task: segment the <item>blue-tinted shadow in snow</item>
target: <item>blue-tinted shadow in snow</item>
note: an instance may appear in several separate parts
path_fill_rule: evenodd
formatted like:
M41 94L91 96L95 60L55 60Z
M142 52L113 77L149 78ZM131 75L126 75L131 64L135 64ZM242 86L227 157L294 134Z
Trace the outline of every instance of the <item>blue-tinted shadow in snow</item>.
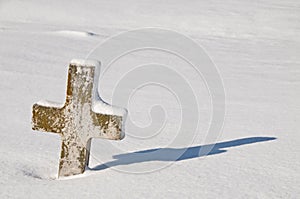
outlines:
M267 141L275 140L277 138L271 137L252 137L248 138L245 138L213 144L207 145L184 148L159 148L151 149L129 153L121 154L113 156L115 160L96 166L90 170L102 170L107 168L116 166L121 165L126 165L136 163L152 161L178 161L190 159L223 153L227 151L226 149L233 147Z

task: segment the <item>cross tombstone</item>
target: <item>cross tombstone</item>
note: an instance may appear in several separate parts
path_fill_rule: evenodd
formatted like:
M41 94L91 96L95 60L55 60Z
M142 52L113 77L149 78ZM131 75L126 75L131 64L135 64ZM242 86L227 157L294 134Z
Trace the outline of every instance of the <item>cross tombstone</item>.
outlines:
M62 141L58 177L74 175L83 173L88 165L91 145L91 138L103 138L115 140L120 140L125 136L122 130L124 118L122 114L114 115L113 112L109 114L105 113L106 114L101 113L101 110L93 110L95 103L105 103L100 101L97 90L98 74L97 70L100 66L100 63L96 61L72 60L69 66L68 73L66 100L62 107L56 107L51 104L41 103L37 103L33 105L32 114L32 129L34 130L57 133L61 136Z

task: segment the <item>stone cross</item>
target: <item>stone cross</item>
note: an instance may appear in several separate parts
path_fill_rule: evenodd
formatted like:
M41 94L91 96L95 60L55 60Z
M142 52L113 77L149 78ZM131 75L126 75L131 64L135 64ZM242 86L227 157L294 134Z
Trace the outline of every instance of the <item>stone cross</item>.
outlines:
M91 138L105 138L115 140L121 140L124 136L122 129L123 115L103 114L99 110L93 110L93 106L96 102L98 97L97 86L94 84L98 82L97 70L94 69L100 66L99 62L79 60L75 60L70 62L68 73L66 101L62 107L57 107L44 103L38 103L33 105L32 115L32 129L34 130L57 133L61 136L62 142L58 176L69 176L83 173L88 165L91 145ZM105 103L99 101L98 99L98 103Z

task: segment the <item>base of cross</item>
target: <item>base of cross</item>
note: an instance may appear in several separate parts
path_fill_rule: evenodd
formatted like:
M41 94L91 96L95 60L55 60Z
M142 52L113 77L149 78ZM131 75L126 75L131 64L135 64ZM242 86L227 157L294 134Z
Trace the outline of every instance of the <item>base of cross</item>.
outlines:
M99 74L97 71L100 69L100 64L98 61L76 60L72 60L69 66L68 75L66 100L64 104L60 107L50 103L37 103L33 105L32 114L32 129L40 131L57 133L62 137L61 153L58 177L75 175L83 173L88 165L92 138L103 138L115 140L120 140L124 138L124 123L126 112L126 110L115 109L111 107L110 115L107 110L102 110L102 114L98 107L96 110L92 107L97 103L105 103L100 100L97 89ZM107 109L107 103L104 107Z

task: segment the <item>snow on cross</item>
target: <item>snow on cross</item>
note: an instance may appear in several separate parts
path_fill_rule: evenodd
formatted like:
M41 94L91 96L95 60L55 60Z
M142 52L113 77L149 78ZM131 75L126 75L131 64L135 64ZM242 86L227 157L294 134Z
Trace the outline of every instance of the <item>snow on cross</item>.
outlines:
M125 136L122 130L124 118L124 114L116 109L109 112L107 109L108 105L101 101L97 91L98 72L97 68L100 68L100 63L96 61L72 60L69 66L68 75L66 100L64 105L61 107L57 107L50 103L37 103L33 105L32 115L32 129L47 132L52 132L60 134L62 139L61 154L59 166L59 177L80 174L84 172L87 165L88 165L91 145L91 138L105 138L115 140L120 140Z

